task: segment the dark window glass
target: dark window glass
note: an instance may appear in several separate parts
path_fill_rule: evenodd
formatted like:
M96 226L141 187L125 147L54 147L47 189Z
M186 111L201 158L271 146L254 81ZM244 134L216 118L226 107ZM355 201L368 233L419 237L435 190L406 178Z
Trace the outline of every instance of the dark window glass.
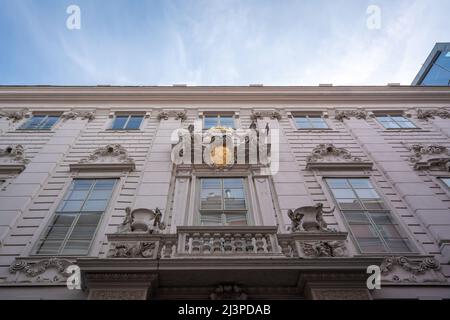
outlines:
M389 129L400 129L417 128L411 121L406 118L402 116L392 116L386 115L388 116L378 116L376 117L378 121L382 124L384 128Z
M83 255L87 254L99 223L108 203L117 179L78 179L73 181L68 191L59 206L52 221L43 235L39 243L36 253L41 254Z
M324 129L328 128L328 126L325 120L320 116L296 116L295 119L296 124L299 129Z
M22 125L20 129L25 130L48 130L52 128L55 123L59 120L59 116L36 115L35 115L30 118L24 125Z
M116 117L111 128L113 130L138 130L140 127L141 123L143 119L143 116L131 115L126 115L124 116L116 116Z
M326 181L334 197L350 228L350 230L357 242L362 252L368 253L389 252L410 252L411 248L407 236L402 232L400 227L392 220L391 215L383 200L379 195L372 185L369 179L365 178L328 178Z
M235 128L233 116L225 115L210 115L204 117L204 129L209 129L214 127L219 126L230 128Z

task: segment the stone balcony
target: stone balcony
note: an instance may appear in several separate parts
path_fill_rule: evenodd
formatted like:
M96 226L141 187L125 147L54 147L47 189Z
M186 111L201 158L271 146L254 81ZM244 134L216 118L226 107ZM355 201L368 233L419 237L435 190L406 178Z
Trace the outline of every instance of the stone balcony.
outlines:
M110 246L107 258L140 258L159 259L182 258L226 258L249 257L256 258L260 257L265 258L272 257L287 258L330 257L340 257L348 255L345 243L347 236L347 232L298 232L287 234L278 234L276 226L240 226L232 227L210 226L179 226L176 234L137 232L130 232L110 234L107 235Z

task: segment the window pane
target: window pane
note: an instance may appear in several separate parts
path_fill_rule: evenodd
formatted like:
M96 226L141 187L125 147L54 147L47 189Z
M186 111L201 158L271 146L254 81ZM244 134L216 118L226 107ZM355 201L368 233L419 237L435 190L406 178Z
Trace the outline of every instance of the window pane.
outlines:
M361 205L358 200L354 199L339 199L337 200L339 207L343 210L358 210L362 209Z
M339 188L350 188L350 186L348 183L347 179L337 179L331 178L333 179L326 179L327 182L331 189Z
M67 201L68 200L85 200L88 194L88 190L73 190L72 192L68 193Z
M92 185L92 182L93 184L94 180L81 179L78 179L73 181L72 188L76 190L89 190Z
M114 120L112 127L112 129L116 130L123 129L127 120L128 120L128 116L117 116Z
M361 201L366 209L371 210L388 210L388 208L381 199L361 199Z
M70 235L69 240L80 240L84 239L88 240L92 238L96 230L101 214L87 214L85 215L81 215L78 220L75 226Z
M245 199L241 198L229 198L231 199L226 199L224 200L225 210L245 210L246 208L246 206Z
M226 224L232 226L247 225L247 221L246 214L244 213L233 213L231 214L229 213L225 215L226 220Z
M348 179L348 180L353 188L373 188L369 180L370 179Z
M80 240L76 241L68 241L65 246L61 253L63 254L70 255L83 255L87 254L90 246L91 240Z
M373 221L377 224L391 224L393 223L389 214L385 213L370 213L370 215Z
M51 129L56 122L58 121L59 117L57 116L48 116L44 122L41 126L41 129Z
M359 224L357 225L351 225L351 229L353 233L356 238L373 238L378 237L377 233L376 232L371 225L367 224Z
M30 119L24 124L23 129L37 129L39 125L43 120L46 117L44 116L32 116L32 118Z
M201 225L222 225L222 221L221 214L201 214Z
M224 183L224 188L243 188L243 180L239 178L237 179L229 178L225 178L227 179L223 179Z
M328 128L328 125L323 121L319 122L313 122L312 124L314 128Z
M312 124L309 122L297 122L297 124L298 128L305 129L312 128Z
M379 122L387 122L391 121L391 118L386 116L379 116L377 117L376 117Z
M220 189L206 189L201 191L201 209L206 210L221 210L222 208L222 190Z
M94 190L90 193L89 198L91 200L107 200L111 196L112 190Z
M221 179L202 179L202 188L211 188L215 189L223 187L221 185Z
M398 122L398 124L399 124L401 128L416 128L416 126L412 123L408 121L409 122Z
M62 243L61 241L45 241L41 243L38 248L37 251L38 254L46 254L44 255L58 254Z
M385 239L386 242L391 252L411 252L411 247L410 249L409 241L406 239Z
M450 188L450 178L441 178L441 179L446 185L446 186Z
M344 212L344 214L347 220L350 224L353 223L369 223L369 220L367 216L362 212Z
M106 200L89 200L84 204L83 209L82 211L86 212L93 211L103 211L106 209L108 201Z
M398 231L398 229L393 225L379 225L378 228L378 230L383 238L395 238L397 239L402 238L402 237Z
M234 128L234 120L232 116L221 116L220 119L220 124L221 126L230 128Z
M354 193L351 189L332 189L333 195L334 193L335 198L339 199L344 198L348 199L351 198L356 198L355 194Z
M204 120L204 127L207 129L214 127L218 125L218 117L206 116Z
M386 250L383 245L380 239L378 238L357 238L357 241L360 247L363 252L385 252Z
M116 180L114 179L99 179L101 180L97 180L94 187L95 190L101 189L105 189L112 190L116 182Z
M375 190L371 189L355 189L355 191L359 198L372 199L379 199L379 196Z
M139 129L143 118L142 116L131 116L129 121L128 122L126 126L126 129Z
M382 123L385 128L388 129L400 128L400 127L397 123L393 122L384 122Z
M66 212L78 212L80 211L83 204L83 201L66 201L63 206L63 207L61 211Z

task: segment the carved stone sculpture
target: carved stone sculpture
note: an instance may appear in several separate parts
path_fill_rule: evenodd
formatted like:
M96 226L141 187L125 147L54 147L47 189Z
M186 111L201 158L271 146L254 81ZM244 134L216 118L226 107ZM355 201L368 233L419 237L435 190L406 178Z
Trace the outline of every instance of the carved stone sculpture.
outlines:
M414 164L414 169L424 169L435 168L440 169L449 170L450 166L450 153L448 149L444 146L438 145L429 145L427 146L419 144L415 144L410 146L407 145L406 148L414 154L409 158L410 162Z
M128 157L126 149L119 144L108 144L110 145L96 149L88 158L80 160L80 163L90 163L107 162L130 163L134 163L134 160Z
M221 285L218 285L216 289L210 295L210 299L213 300L247 300L248 296L238 285L234 284L225 284Z
M187 118L186 112L182 111L161 111L158 115L158 120L168 120L170 116L172 116L176 119L174 120L180 120L185 121Z
M335 118L336 120L343 121L343 119L351 119L349 118L354 117L357 119L366 119L367 117L367 112L360 110L346 110L342 111L336 111Z
M154 210L146 209L142 208L133 210L129 207L125 208L126 216L123 222L119 228L119 232L141 232L156 233L160 231L165 229L165 225L162 221L162 214L158 207Z
M21 272L25 274L29 277L34 277L44 273L47 269L52 268L56 269L59 273L66 277L70 275L70 274L66 272L67 267L73 264L73 263L67 260L55 258L49 258L51 259L40 260L42 261L31 263L33 262L27 262L23 260L16 261L9 267L9 271L14 274L14 273Z
M155 257L156 249L156 242L141 242L139 243L121 243L113 244L114 248L110 257L117 258L151 258Z
M434 119L435 116L438 116L444 119L449 119L450 117L450 112L447 110L442 108L442 109L427 110L419 109L417 111L417 117L420 119L424 120L428 120L429 118Z
M252 113L250 117L251 120L255 121L259 119L263 119L263 117L269 117L273 120L274 119L281 120L282 116L281 115L278 111L263 111L265 112L255 111L257 112L252 112Z
M17 122L23 119L24 118L29 117L31 114L32 113L27 110L20 110L22 111L6 112L0 112L0 118L5 117L8 119L14 121L12 122Z
M312 257L339 257L344 256L346 251L345 244L343 241L302 241L301 244L305 256Z
M401 255L400 257L386 257L380 267L382 275L382 281L391 282L407 282L411 283L434 282L446 282L445 277L439 272L440 268L440 264L438 260L429 257L414 261Z
M344 148L338 148L331 144L320 144L315 147L312 151L311 155L307 157L307 163L318 162L326 162L347 161L345 162L351 161L358 162L362 159L358 157L353 157L349 151Z
M334 212L334 207L332 210L328 211L323 210L323 203L319 203L314 206L306 206L298 208L294 210L288 210L288 215L291 220L291 232L306 231L329 231L326 223L323 218L322 213L330 213Z
M24 146L20 145L15 145L17 146L9 146L4 149L0 148L0 162L7 163L15 163L26 164L30 161L29 160L25 158Z
M79 115L80 114L74 111L66 111L68 112L64 112L61 116L62 119L64 120L68 120L70 119L75 120Z

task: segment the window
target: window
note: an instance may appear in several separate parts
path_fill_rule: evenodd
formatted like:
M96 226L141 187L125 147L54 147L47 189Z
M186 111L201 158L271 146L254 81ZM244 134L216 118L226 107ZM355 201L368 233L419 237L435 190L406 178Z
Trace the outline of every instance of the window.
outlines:
M230 128L235 128L234 121L234 119L232 115L208 115L204 117L204 129L209 129L214 127L219 126Z
M432 85L440 86L446 86L450 85L450 51L442 51L441 53L440 51L436 60L432 65L422 82L421 85L427 85L434 86Z
M247 205L244 187L244 178L202 178L200 181L201 185L200 198L200 225L223 225L230 226L247 225Z
M378 116L376 117L378 121L382 124L384 128L389 129L400 129L417 128L411 121L406 118L402 116L396 116L384 115L382 116Z
M53 126L59 119L59 116L41 115L34 115L25 123L21 127L20 129L25 130L50 130Z
M295 119L296 124L298 129L325 129L329 128L327 123L326 122L321 116L317 115L318 116L296 116Z
M370 182L368 178L327 178L326 181L334 197L350 228L351 232L356 240L362 252L366 253L389 252L408 252L412 251L407 236L403 234L397 223L392 220L390 212L381 198Z
M52 255L56 254L65 255L84 255L88 253L90 247L101 218L106 209L116 183L116 179L78 179L73 181L68 191L63 200L60 204L52 221L47 228L38 244L36 252L38 254Z
M442 181L449 189L450 187L450 177L443 177L439 179Z
M115 117L114 121L111 128L113 130L139 130L143 117L144 116L136 115L120 115Z

